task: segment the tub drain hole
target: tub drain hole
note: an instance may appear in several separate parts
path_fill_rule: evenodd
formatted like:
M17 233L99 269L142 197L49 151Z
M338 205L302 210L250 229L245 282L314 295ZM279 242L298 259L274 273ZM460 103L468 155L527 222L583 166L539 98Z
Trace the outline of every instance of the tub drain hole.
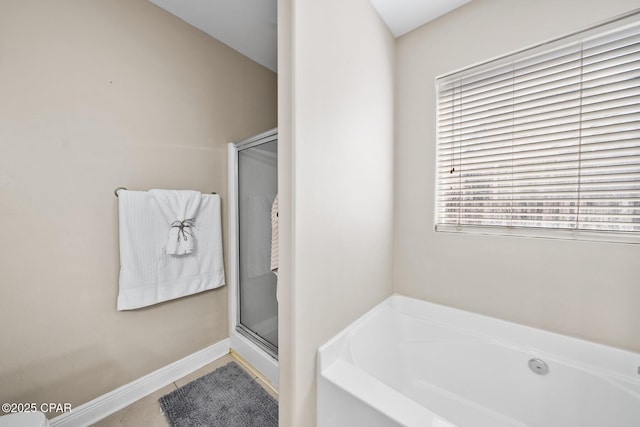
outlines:
M528 360L528 365L532 372L533 372L538 375L545 375L547 374L549 370L548 366L543 360L535 358Z

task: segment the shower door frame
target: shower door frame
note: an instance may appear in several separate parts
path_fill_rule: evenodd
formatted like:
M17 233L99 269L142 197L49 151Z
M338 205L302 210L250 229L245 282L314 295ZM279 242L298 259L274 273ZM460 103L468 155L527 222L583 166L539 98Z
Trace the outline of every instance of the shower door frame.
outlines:
M229 337L231 349L255 368L263 375L277 388L278 384L278 370L277 349L240 323L239 254L239 234L238 187L238 153L243 150L279 139L276 128L241 142L228 144L228 173L229 231L229 251L230 255L229 266L229 278L230 282L229 293Z

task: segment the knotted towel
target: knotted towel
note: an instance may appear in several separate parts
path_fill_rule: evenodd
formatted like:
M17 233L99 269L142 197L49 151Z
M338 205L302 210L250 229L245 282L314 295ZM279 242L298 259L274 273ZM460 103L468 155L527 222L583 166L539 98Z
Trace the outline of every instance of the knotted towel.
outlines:
M168 224L168 237L165 248L166 253L170 255L183 255L191 253L195 250L194 244L195 238L195 226L197 219L197 213L201 200L201 193L196 191L186 190L174 190L152 189L149 192L157 204L161 212Z

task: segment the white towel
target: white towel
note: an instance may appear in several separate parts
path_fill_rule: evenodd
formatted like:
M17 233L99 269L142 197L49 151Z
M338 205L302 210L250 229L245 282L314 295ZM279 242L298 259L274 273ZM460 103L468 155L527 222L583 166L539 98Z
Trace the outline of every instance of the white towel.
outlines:
M196 216L201 200L201 193L196 191L182 190L183 191L171 190L153 189L148 192L154 199L168 224L167 229L168 236L165 247L166 253L172 255L182 255L191 253L194 249L194 243L195 237L194 226L198 219Z
M270 268L272 272L277 275L279 264L279 216L278 195L276 195L271 208L271 227L272 231L271 242L271 257Z
M202 195L199 208L196 212L197 221L192 228L197 238L194 252L180 256L167 255L165 248L167 237L167 222L154 199L148 192L120 190L119 199L120 272L117 310L128 310L146 306L219 287L225 284L222 245L220 196L216 195Z

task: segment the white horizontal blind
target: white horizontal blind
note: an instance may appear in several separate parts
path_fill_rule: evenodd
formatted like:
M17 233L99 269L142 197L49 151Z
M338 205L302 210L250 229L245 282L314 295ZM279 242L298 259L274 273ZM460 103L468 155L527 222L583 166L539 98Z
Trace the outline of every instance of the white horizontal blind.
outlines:
M600 231L640 235L640 22L609 27L542 46L522 54L485 64L438 80L436 230L463 230L467 227L479 227Z

